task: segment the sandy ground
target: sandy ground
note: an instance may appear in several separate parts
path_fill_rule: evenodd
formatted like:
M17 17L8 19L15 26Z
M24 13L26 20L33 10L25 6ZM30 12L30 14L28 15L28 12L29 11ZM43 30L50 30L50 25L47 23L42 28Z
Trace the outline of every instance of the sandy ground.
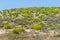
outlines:
M6 32L6 30L4 29L0 29L0 35L3 34L7 33Z

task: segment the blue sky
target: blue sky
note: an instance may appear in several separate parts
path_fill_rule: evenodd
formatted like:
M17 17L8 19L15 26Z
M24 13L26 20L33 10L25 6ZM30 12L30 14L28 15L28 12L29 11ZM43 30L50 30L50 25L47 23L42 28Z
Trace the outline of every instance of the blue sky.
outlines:
M13 8L17 8L30 7L34 7L47 6L60 6L60 0L0 0L0 10L9 9Z

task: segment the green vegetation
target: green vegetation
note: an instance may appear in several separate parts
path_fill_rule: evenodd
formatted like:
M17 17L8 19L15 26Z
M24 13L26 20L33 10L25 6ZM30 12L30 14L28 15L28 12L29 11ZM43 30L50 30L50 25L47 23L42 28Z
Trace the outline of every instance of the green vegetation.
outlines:
M14 8L14 9L6 9L6 10L2 10L0 11L0 28L2 31L1 32L5 33L6 30L6 34L4 34L4 39L0 37L0 40L29 40L29 37L30 37L30 40L31 40L31 38L32 38L32 40L40 40L41 39L41 40L44 40L44 38L46 39L48 36L49 38L53 38L52 36L54 36L55 38L54 38L55 39L56 37L60 37L60 31L59 31L60 30L60 7L55 7L55 6L52 6L52 7L30 7L30 8ZM0 36L3 36L3 35L0 35ZM59 32L59 35L58 32ZM32 37L34 37L32 38ZM48 39L48 40L50 40ZM36 35L35 35L36 34ZM52 35L51 34L52 34ZM56 35L55 35L56 34ZM41 37L42 36L42 37ZM5 37L6 37L6 38ZM24 39L23 38L24 38ZM25 39L26 38L26 39ZM28 38L28 39L27 38ZM34 39L33 39L34 38Z
M38 30L40 30L42 27L42 25L38 24L34 24L33 27L33 29Z
M57 24L60 24L60 17L59 19L60 15L60 7L56 7L52 6L54 7L37 7L23 8L17 8L13 9L5 10L0 11L0 27L7 29L10 29L15 28L19 25L23 26L21 28L25 29L29 28L28 29L32 28L36 30L39 30L45 28L50 29L48 28L53 29L59 29L60 27L60 25ZM42 24L38 24L39 22L43 22L41 21L45 22ZM19 30L21 30L20 28ZM12 24L12 25L11 26L11 24Z
M27 13L22 15L25 17L30 18L31 17L30 14Z
M20 26L19 28L15 28L13 31L13 33L17 34L24 31L23 30Z
M4 28L7 29L12 29L13 27L13 25L11 24L8 24L4 25Z

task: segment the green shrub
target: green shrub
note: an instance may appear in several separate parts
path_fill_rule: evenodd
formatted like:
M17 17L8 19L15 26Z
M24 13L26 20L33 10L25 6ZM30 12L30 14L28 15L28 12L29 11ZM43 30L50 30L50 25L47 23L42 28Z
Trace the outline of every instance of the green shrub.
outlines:
M39 14L37 13L34 15L39 16Z
M4 28L7 29L12 29L13 27L13 25L11 24L8 24L4 25Z
M40 30L42 27L42 25L36 24L34 24L33 27L33 29L38 30Z
M23 31L23 29L19 27L17 29L16 27L13 31L13 33L18 34Z
M33 19L35 20L33 21L39 21L41 19L37 17Z
M28 18L32 17L31 16L31 15L27 13L22 16L24 16Z

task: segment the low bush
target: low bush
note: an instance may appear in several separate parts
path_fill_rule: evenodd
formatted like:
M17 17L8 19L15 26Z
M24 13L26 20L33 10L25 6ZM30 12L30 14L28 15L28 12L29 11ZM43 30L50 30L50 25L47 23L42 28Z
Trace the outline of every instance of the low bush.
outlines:
M13 27L13 25L11 24L8 24L4 25L4 28L7 29L12 29Z
M33 27L33 29L38 30L40 30L42 27L42 25L36 24L34 24Z
M23 29L20 27L16 28L13 30L13 33L18 34L21 32L23 32Z

